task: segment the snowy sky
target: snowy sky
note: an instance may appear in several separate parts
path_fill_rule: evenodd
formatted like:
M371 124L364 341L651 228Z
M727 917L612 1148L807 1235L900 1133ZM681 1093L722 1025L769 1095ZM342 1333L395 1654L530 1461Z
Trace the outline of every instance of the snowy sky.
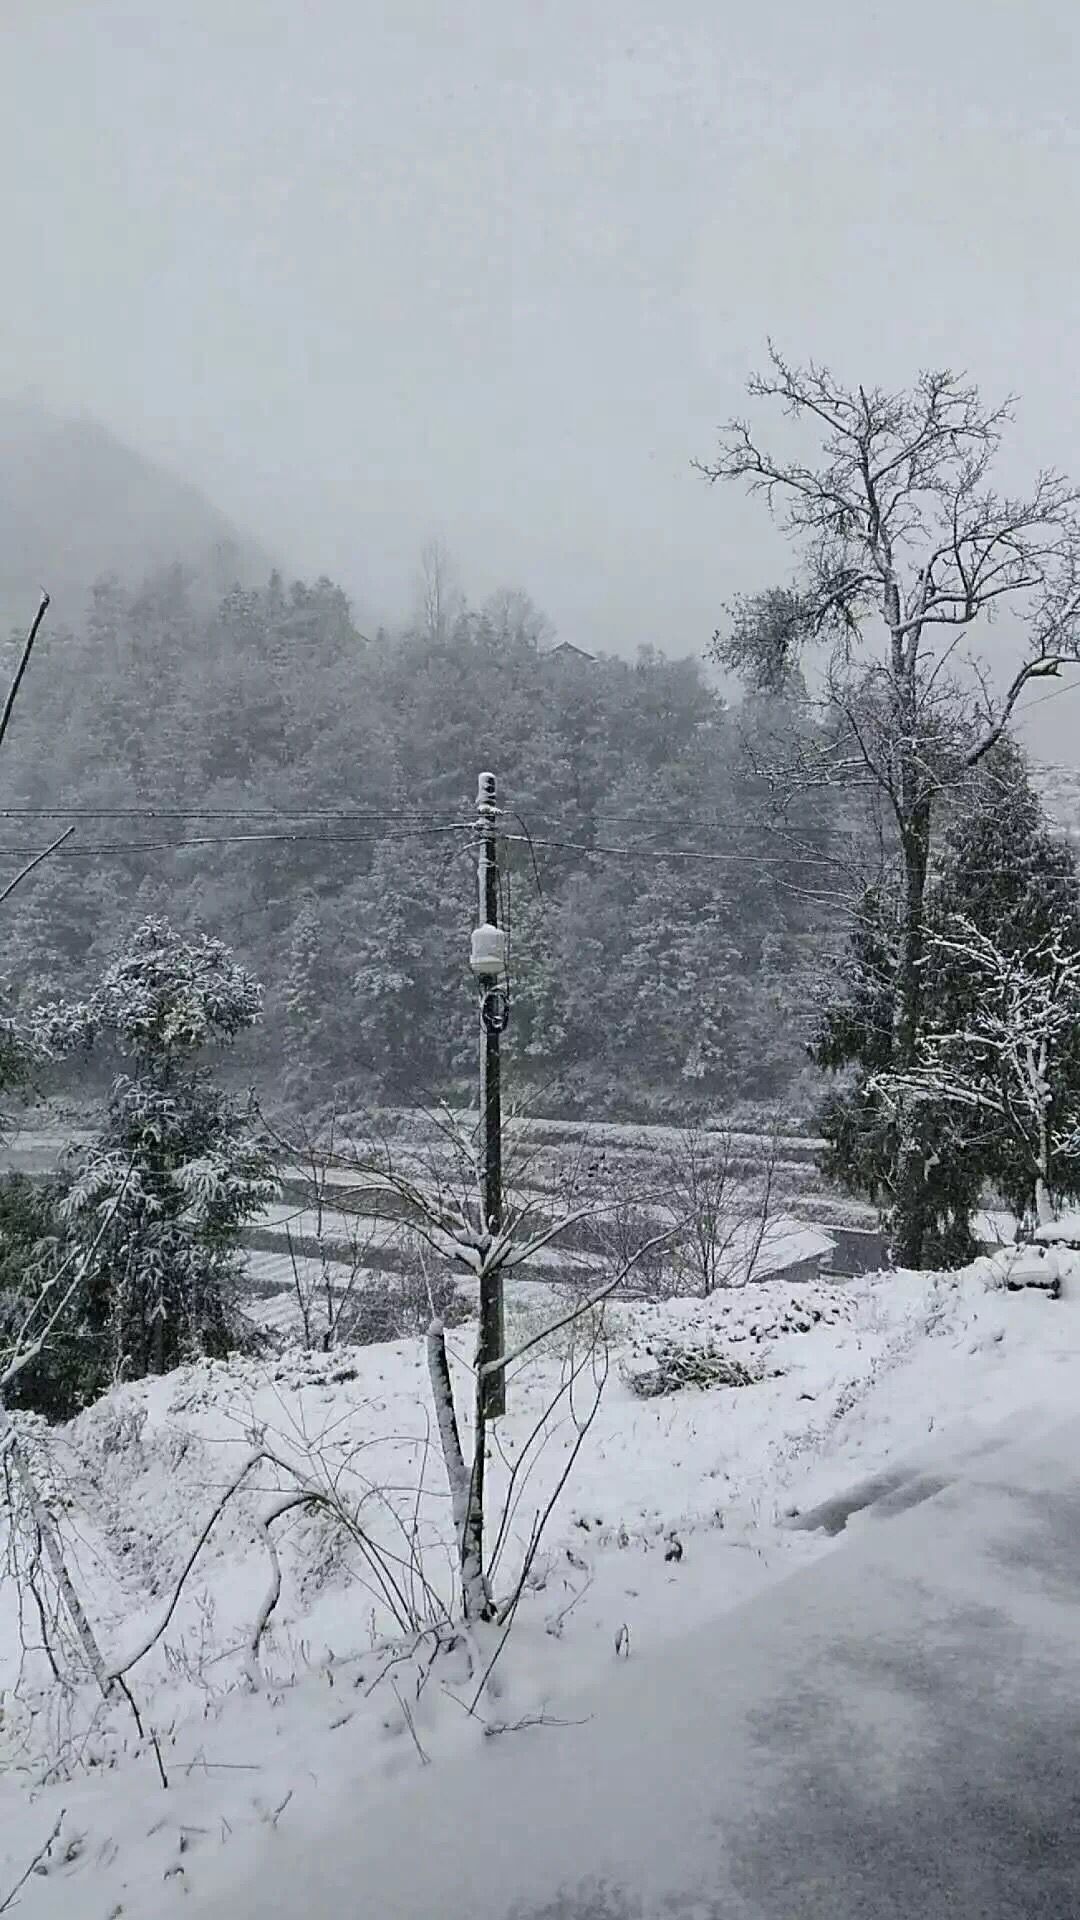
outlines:
M0 39L0 217L7 295L0 308L0 387L96 414L124 438L178 466L300 570L330 570L378 613L408 601L420 543L440 534L474 594L506 582L526 586L568 637L586 645L699 651L731 590L776 578L783 559L759 507L708 489L689 467L733 408L769 331L794 356L814 352L852 380L899 382L927 363L964 366L991 392L1021 392L1015 481L1041 461L1080 467L1080 391L1073 375L1079 288L1080 177L1075 124L1080 25L1060 0L829 0L663 0L392 0L4 0Z

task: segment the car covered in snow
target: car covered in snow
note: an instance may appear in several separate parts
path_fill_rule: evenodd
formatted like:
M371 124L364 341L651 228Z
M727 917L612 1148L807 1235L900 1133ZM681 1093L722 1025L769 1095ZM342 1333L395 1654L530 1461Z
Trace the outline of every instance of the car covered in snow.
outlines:
M993 1256L993 1265L1009 1289L1035 1288L1047 1292L1053 1299L1060 1296L1064 1280L1080 1271L1080 1213L1072 1213L1038 1226L1030 1238L999 1249Z

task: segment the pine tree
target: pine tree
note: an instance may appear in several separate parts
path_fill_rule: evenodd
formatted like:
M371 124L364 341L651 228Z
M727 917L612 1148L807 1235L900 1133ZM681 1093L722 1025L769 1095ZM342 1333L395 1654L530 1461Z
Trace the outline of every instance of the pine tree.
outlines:
M358 1065L385 1096L430 1101L442 1095L453 1076L472 1067L475 1030L473 1001L468 990L468 942L475 911L475 879L468 848L450 834L434 841L390 839L380 841L370 873L351 891L356 920L352 936L352 1006L350 1029Z
M830 982L810 1055L816 1064L847 1079L828 1094L818 1118L828 1145L823 1167L847 1189L871 1200L890 1218L903 1131L922 1169L928 1224L926 1262L956 1263L974 1253L969 1223L987 1181L1017 1205L1030 1195L1031 1169L1008 1134L984 1117L967 1115L961 1140L950 1107L925 1100L903 1107L882 1097L881 1083L897 1070L897 990L901 904L896 889L884 884L864 895L840 976L840 992ZM1005 955L1033 952L1053 934L1080 948L1080 891L1073 851L1052 833L1029 781L1023 753L1006 738L989 755L955 808L943 839L942 860L926 894L928 945L922 986L927 1034L961 1029L979 986L972 969L933 938L961 917L979 926ZM1080 1069L1080 1035L1075 1069L1067 1056L1061 1068L1067 1077Z
M1030 780L1024 755L1015 742L1001 741L971 794L971 804L955 816L946 834L943 870L931 890L926 992L928 1037L965 1029L986 986L985 969L965 956L963 940L942 945L933 934L951 935L956 923L964 920L992 939L997 953L1049 978L1057 954L1080 951L1080 875L1073 847L1051 828ZM1031 1161L1012 1130L970 1112L964 1118L965 1151L972 1155L995 1190L1021 1214L1030 1210L1033 1199ZM1070 1106L1080 1079L1080 1030L1068 1031L1054 1046L1058 1112Z

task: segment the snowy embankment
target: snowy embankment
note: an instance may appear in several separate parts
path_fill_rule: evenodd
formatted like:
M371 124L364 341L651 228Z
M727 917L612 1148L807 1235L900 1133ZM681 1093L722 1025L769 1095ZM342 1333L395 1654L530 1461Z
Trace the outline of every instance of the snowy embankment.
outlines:
M309 1818L326 1779L369 1780L445 1763L488 1734L553 1717L612 1661L646 1659L662 1642L710 1621L833 1545L829 1533L792 1528L789 1518L933 1447L939 1461L980 1431L1033 1408L1047 1421L1073 1407L1080 1310L1068 1283L1063 1300L999 1291L985 1263L960 1276L886 1275L845 1288L762 1283L706 1301L622 1306L610 1315L607 1379L598 1352L568 1354L565 1336L532 1351L514 1372L490 1467L491 1546L499 1545L496 1589L512 1591L536 1521L553 1501L546 1534L487 1690L477 1688L500 1637L438 1653L433 1627L453 1592L449 1501L434 1436L422 1342L193 1368L116 1392L60 1433L28 1432L28 1447L57 1517L74 1577L110 1666L155 1643L127 1675L145 1733L140 1741L128 1702L56 1685L42 1651L43 1631L64 1667L63 1631L10 1564L0 1595L0 1858L0 1903L64 1813L56 1842L18 1896L27 1920L76 1911L87 1920L168 1913L184 1893L212 1888L233 1835ZM755 1384L639 1398L626 1381L669 1341L721 1349L755 1376ZM259 1524L297 1475L325 1496L319 1508L284 1515L271 1537ZM541 1326L542 1288L511 1304L511 1346ZM181 1573L222 1497L256 1451L262 1456L209 1531L171 1612ZM469 1403L469 1327L449 1334L461 1409ZM253 1632L273 1593L276 1560L281 1592L256 1653ZM581 1427L591 1421L566 1484L559 1486Z

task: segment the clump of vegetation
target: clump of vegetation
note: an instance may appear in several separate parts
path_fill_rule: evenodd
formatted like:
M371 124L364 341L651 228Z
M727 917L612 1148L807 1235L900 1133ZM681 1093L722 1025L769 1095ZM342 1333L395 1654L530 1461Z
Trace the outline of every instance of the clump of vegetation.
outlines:
M633 1393L642 1398L660 1397L693 1387L704 1390L716 1388L743 1387L755 1384L764 1376L753 1371L712 1342L690 1343L670 1337L645 1349L651 1364L630 1363L623 1367L623 1377Z
M337 1332L336 1344L366 1346L424 1335L433 1319L451 1327L461 1325L472 1316L474 1309L452 1274L439 1273L430 1277L414 1272L403 1273L388 1271L372 1275L353 1293Z

